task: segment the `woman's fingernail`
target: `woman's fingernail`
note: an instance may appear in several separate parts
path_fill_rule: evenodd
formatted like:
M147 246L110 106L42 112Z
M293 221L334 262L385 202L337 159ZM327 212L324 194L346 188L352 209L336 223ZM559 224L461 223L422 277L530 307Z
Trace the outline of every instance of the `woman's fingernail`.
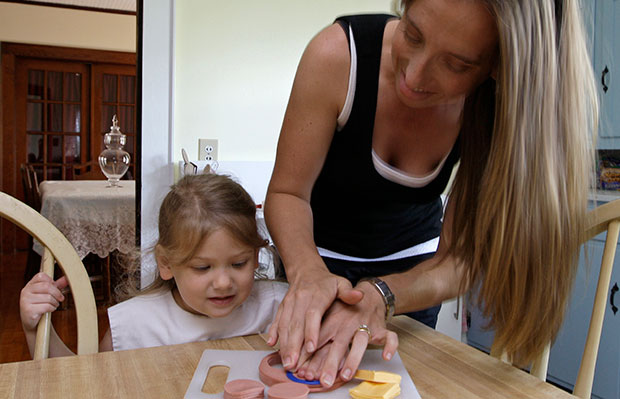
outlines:
M291 358L290 357L286 357L283 363L283 366L286 368L291 366L292 364Z
M305 374L306 373L302 370L298 370L296 374L298 377L303 378L304 378Z
M386 360L390 360L392 358L392 354L388 352L385 356Z
M322 385L326 386L327 387L331 387L334 381L334 377L329 374L325 374L321 380Z
M343 379L348 380L350 379L351 375L351 370L348 368L342 372L342 375Z
M312 341L311 341L307 343L306 347L306 351L309 353L313 353L315 349L314 345Z

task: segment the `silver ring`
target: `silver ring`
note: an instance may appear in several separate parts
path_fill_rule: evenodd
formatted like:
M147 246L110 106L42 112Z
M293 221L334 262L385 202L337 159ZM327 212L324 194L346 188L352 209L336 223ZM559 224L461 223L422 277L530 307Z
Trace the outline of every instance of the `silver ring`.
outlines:
M372 337L369 327L365 324L361 324L358 328L357 331L360 332L365 332L368 336L368 340L370 341Z

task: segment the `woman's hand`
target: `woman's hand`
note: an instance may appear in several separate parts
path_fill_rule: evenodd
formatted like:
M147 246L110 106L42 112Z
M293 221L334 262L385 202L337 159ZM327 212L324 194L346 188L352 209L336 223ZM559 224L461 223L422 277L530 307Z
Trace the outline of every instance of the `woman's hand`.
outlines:
M31 332L36 330L38 323L44 313L55 311L59 305L65 298L61 291L69 284L64 276L55 281L45 273L40 272L31 279L22 290L20 296L20 314L23 327L25 332Z
M398 348L398 339L396 333L387 329L385 323L385 305L380 295L370 283L361 281L355 289L363 292L364 298L356 304L351 305L336 300L325 316L322 324L318 343L320 347L330 344L327 355L321 351L319 360L307 362L303 374L310 373L314 377L320 376L321 385L331 386L335 380L339 371L343 380L348 381L352 378L360 363L368 344L380 345L384 346L383 355L384 360L390 360ZM317 364L321 364L321 370L317 372ZM302 358L306 358L309 354L303 353ZM362 326L367 326L367 332Z
M279 340L280 344L280 352L284 368L288 370L297 368L301 350L311 354L318 348L319 331L324 313L336 299L348 304L354 304L362 300L362 292L353 289L348 279L334 275L325 269L304 272L301 278L295 279L291 282L288 292L280 305L274 321L270 327L268 344L272 346Z
M328 343L316 350L314 353L310 354L303 350L300 359L301 366L297 368L295 373L297 377L302 378L309 381L318 380L320 376L320 372L331 347L333 343L329 342Z

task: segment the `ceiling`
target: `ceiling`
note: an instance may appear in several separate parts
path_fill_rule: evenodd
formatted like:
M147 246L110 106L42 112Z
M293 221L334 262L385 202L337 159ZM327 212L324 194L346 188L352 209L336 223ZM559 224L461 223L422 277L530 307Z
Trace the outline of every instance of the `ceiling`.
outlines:
M93 8L105 10L131 12L136 12L136 0L37 0L35 1L23 1L26 3L30 2L35 3L50 3L65 6L76 7Z

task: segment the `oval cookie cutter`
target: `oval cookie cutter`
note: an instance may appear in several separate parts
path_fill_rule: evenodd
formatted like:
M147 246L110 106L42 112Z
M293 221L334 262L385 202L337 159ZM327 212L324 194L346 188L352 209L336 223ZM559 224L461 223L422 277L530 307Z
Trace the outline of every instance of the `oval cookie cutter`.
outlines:
M278 383L289 382L294 381L288 377L287 374L283 368L273 367L276 365L281 365L282 361L278 352L270 353L262 359L259 365L259 377L264 384L271 386ZM311 393L322 392L327 392L336 389L341 386L346 382L338 376L331 387L325 387L319 383L317 384L313 381L309 381L310 384L303 382L304 380L295 377L295 382L305 384L309 389Z

